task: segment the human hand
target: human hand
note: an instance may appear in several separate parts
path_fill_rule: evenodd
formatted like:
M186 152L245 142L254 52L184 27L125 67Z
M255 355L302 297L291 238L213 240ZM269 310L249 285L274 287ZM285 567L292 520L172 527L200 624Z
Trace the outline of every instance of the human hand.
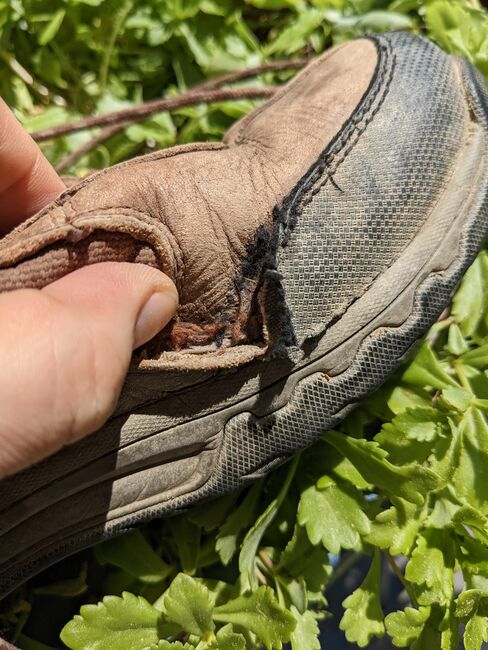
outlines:
M132 351L153 337L174 315L178 300L175 286L167 276L146 265L108 262L82 268L39 290L27 289L0 294L0 479L30 465L99 428L113 411L129 365ZM17 121L4 102L0 98L0 233L4 234L27 217L41 208L65 189L64 184L34 142Z

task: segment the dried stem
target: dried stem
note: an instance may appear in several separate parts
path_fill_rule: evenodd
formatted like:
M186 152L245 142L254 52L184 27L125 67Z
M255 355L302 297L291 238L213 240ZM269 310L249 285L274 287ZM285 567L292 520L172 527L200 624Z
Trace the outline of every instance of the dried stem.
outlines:
M187 106L222 101L248 99L258 99L267 98L273 95L276 89L272 87L263 88L250 87L222 90L190 91L177 97L148 101L133 107L86 118L72 123L49 128L32 133L33 139L38 142L52 139L64 135L95 127L119 124L120 122L137 121L149 115L159 112L168 111Z
M289 69L298 69L303 67L308 63L308 59L290 59L284 60L274 61L254 67L228 73L193 86L190 90L194 90L219 88L224 85L259 75L267 72L284 70Z
M187 97L191 94L220 88L225 85L231 83L256 76L267 72L301 68L307 64L307 59L286 60L275 61L242 70L231 72L198 84L192 87L180 97ZM98 134L78 148L74 150L58 163L56 170L60 172L68 168L78 160L100 144L122 130L128 125L141 119L138 115L132 118L107 127ZM32 135L35 139L39 139L39 132Z
M258 552L258 556L262 562L266 569L272 573L274 572L274 566L272 561L268 554L264 549L260 549Z
M122 130L132 122L122 122L118 124L106 127L95 136L85 143L71 152L54 167L59 174L71 166L78 160L95 148Z
M262 571L256 566L255 569L255 573L258 580L262 585L268 585L268 582L266 577Z

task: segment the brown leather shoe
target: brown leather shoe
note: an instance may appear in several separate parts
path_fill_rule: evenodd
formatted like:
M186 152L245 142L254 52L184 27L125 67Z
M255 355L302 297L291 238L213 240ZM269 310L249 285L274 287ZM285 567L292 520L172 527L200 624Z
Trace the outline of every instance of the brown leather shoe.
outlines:
M69 189L59 199L0 242L0 290L42 286L81 266L104 260L141 262L159 267L175 279L182 303L174 323L136 355L115 414L99 432L0 485L0 596L55 559L156 516L171 513L201 500L239 487L268 471L337 423L360 398L383 381L443 309L488 230L487 95L481 78L467 62L448 56L419 37L400 33L363 38L333 49L312 63L275 97L235 125L221 143L192 144L155 153L98 173Z

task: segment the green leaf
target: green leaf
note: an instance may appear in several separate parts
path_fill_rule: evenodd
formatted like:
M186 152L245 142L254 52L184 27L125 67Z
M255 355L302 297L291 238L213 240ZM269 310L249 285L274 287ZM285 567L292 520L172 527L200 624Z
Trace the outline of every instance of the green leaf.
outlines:
M343 32L346 36L351 36L367 32L374 31L379 32L383 31L406 30L413 28L414 24L413 20L408 16L390 10L386 11L379 10L367 12L359 16L351 16L341 15L340 12L330 11L326 13L327 18L334 24L334 31L339 33Z
M464 574L480 575L484 575L488 577L488 543L482 543L464 531L465 536L459 540L459 545L457 549L457 559L461 566Z
M313 485L305 489L302 493L298 510L298 521L300 525L305 527L310 541L315 545L321 543L330 551L337 554L341 548L348 549L356 549L360 547L360 536L370 532L370 521L363 511L364 503L362 496L358 491L344 484L337 484L331 479L327 487L320 489Z
M429 605L435 603L447 604L451 601L453 594L453 581L455 560L451 532L443 530L430 529L426 529L418 536L416 546L406 566L405 575L407 580L422 587L422 593L417 600L424 605Z
M473 393L465 389L451 387L453 388L447 388L442 391L442 399L444 404L449 408L454 409L460 412L465 412L470 405L474 397Z
M66 9L60 9L53 13L51 18L47 25L44 28L38 38L39 45L44 46L48 44L56 35L61 26L66 14Z
M449 435L449 428L444 414L433 408L406 408L394 417L392 421L384 424L380 432L375 436L375 440L388 455L390 462L395 465L407 465L411 463L420 464L426 460L432 451L432 447L439 439Z
M303 6L303 0L245 0L246 4L251 5L260 9L269 10L283 9L290 8L298 8Z
M484 601L484 604L488 604L488 593L475 589L462 592L457 598L456 602L455 617L462 618L470 617L477 612L480 604Z
M164 610L167 618L177 624L187 633L201 636L214 630L212 615L214 603L209 590L206 586L186 574L180 573L175 578L168 589L164 598Z
M321 650L321 646L319 638L320 632L317 622L311 611L307 611L302 614L293 606L291 606L291 612L296 621L296 626L291 635L291 644L292 650Z
M172 573L172 567L166 563L159 557L139 530L134 530L122 536L102 543L94 549L96 559L101 565L110 564L118 567L130 575L144 583L155 584L162 582Z
M255 587L257 583L255 572L255 558L263 536L279 511L280 507L288 492L292 480L295 474L299 460L299 456L295 456L291 463L285 480L277 496L268 506L248 532L244 539L239 557L239 568L241 575L243 590Z
M421 631L418 639L411 645L411 650L429 650L432 648L438 648L441 650L457 650L457 647L446 647L440 628L440 624L436 620L432 621L433 614L431 617L426 623Z
M351 462L335 449L327 445L327 466L324 461L324 470L330 466L328 474L337 482L346 482L359 489L371 489L373 486L365 480ZM315 483L319 489L322 487L321 478ZM326 476L324 487L326 487L330 476ZM317 448L320 444L318 442Z
M466 273L460 287L453 299L451 313L456 320L463 334L468 337L485 335L486 331L484 323L485 316L488 311L488 255L487 251L482 251ZM427 19L431 24L435 14L445 9L450 10L447 2L440 3L434 2L427 12ZM435 31L439 41L444 42L445 25L441 22ZM453 26L454 31L458 28Z
M448 330L448 341L446 347L449 352L455 356L459 356L468 353L469 347L468 343L462 333L460 328L456 323L452 323Z
M456 496L451 485L447 485L441 490L435 493L435 497L431 511L427 519L425 520L426 526L434 528L448 528L454 526L457 514L462 507L462 504Z
M428 4L425 11L425 15L428 28L440 45L450 53L459 54L479 66L484 73L488 72L487 63L486 38L488 23L486 12L467 6L467 3L455 2L450 2L446 0L438 0Z
M299 613L303 613L307 610L308 604L308 592L306 583L303 575L297 579L282 573L274 574L275 583L274 585L280 605L289 609L293 606Z
M296 621L291 613L279 606L273 591L268 587L261 586L255 591L249 594L245 594L214 609L214 621L232 624L251 631L259 638L267 650L281 650L282 644L289 641L292 633L296 626Z
M22 120L22 124L27 131L34 131L57 126L66 122L72 117L65 108L58 106L51 106L44 109L34 116L28 116Z
M488 345L483 345L475 348L464 354L460 357L462 363L475 368L479 368L485 371L488 367Z
M381 447L388 456L389 461L394 465L408 465L412 463L420 464L424 463L432 452L432 443L428 441L420 441L402 434L390 421L383 425L381 430L374 438L375 442L379 443Z
M219 529L216 539L215 548L224 566L228 564L237 550L241 534L254 520L258 502L262 489L262 482L256 482L246 494L239 506L231 513Z
M380 548L388 548L393 555L409 553L421 528L426 517L426 508L418 506L402 499L392 497L392 507L379 513L371 524L371 532L365 536L365 541L374 545Z
M215 641L208 647L217 650L246 650L246 638L241 634L235 633L231 624L228 624L223 627L217 632Z
M438 627L438 628L441 633L441 643L440 641L441 650L458 650L459 646L459 622L454 615L454 603L451 601L445 609L443 617Z
M193 524L184 516L178 516L168 519L167 524L170 529L177 546L177 550L180 561L181 567L185 573L194 573L198 567L201 541L201 531L200 527Z
M458 383L450 376L435 354L431 347L427 343L423 343L413 360L404 372L402 376L402 380L408 383L421 386L430 386L437 389L442 389L450 386L459 387Z
M457 494L466 498L467 502L485 514L488 514L488 483L485 478L488 474L488 424L485 416L480 409L472 407L467 410L460 423L459 428L460 445L458 455L457 464L452 479Z
M212 531L221 526L232 509L238 497L238 493L232 493L205 503L191 509L187 515L190 522L202 528L207 532Z
M421 607L417 609L411 607L407 607L402 611L398 611L387 615L385 619L385 625L388 635L392 638L393 644L397 647L406 647L413 643L420 635L430 615L431 607Z
M318 28L322 23L324 19L324 14L317 9L312 8L301 11L291 25L282 31L279 35L266 49L266 55L268 56L279 53L289 55L303 48L307 43L308 39L314 30Z
M328 431L324 438L329 442L353 463L356 468L366 480L380 488L388 495L399 497L422 506L427 494L438 487L440 483L439 477L433 472L416 464L398 467L389 462L386 458L386 453L379 446L377 442L371 442L361 439L354 439L334 431Z
M307 532L302 526L296 524L293 534L282 553L275 569L280 573L285 572L289 575L296 578L303 578L306 586L308 600L319 600L322 592L332 573L332 568L329 563L328 552L321 546L313 546L310 542Z
M143 598L124 591L122 597L106 596L98 605L84 605L80 610L80 614L75 616L63 629L60 636L64 644L72 650L126 650L140 650L157 642L159 638L158 625L161 614Z
M414 386L396 385L392 389L387 402L388 406L395 415L403 412L408 409L423 408L431 408L432 400L430 394L422 388Z
M452 523L455 528L456 526L464 532L467 528L474 539L479 540L486 544L488 549L488 517L484 515L476 509L470 506L463 505L452 515Z
M398 429L401 434L405 435L414 440L432 442L443 431L440 425L442 421L442 416L433 408L409 408L394 417L392 424ZM462 389L456 389L452 388L443 392L450 390L453 391Z
M488 616L475 614L467 623L465 628L463 640L464 640L464 650L481 650L483 646L483 642L488 642Z
M381 558L380 553L376 550L374 554L372 563L368 573L361 586L343 601L345 612L340 623L340 629L344 631L349 642L355 643L360 647L366 647L373 637L380 637L384 636L383 612L381 607L380 598Z
M464 646L465 650L479 650L488 639L488 592L472 589L460 594L456 602L455 616L459 618L468 618L465 629L464 636Z

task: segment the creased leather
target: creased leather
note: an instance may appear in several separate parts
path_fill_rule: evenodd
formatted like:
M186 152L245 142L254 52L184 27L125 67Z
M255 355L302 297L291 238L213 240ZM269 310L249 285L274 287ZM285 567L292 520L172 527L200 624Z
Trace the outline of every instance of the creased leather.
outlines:
M0 291L26 287L41 287L81 266L105 260L139 262L158 266L175 281L180 295L180 306L176 320L149 350L150 355L157 356L165 350L181 351L199 347L201 351L251 344L258 350L263 341L255 294L260 278L260 263L266 251L266 238L273 226L273 211L306 173L354 110L367 90L377 63L377 52L372 40L362 39L334 48L310 64L270 100L234 125L221 143L204 143L177 147L139 158L98 173L71 187L52 204L0 241ZM249 354L238 353L235 359L247 359Z

